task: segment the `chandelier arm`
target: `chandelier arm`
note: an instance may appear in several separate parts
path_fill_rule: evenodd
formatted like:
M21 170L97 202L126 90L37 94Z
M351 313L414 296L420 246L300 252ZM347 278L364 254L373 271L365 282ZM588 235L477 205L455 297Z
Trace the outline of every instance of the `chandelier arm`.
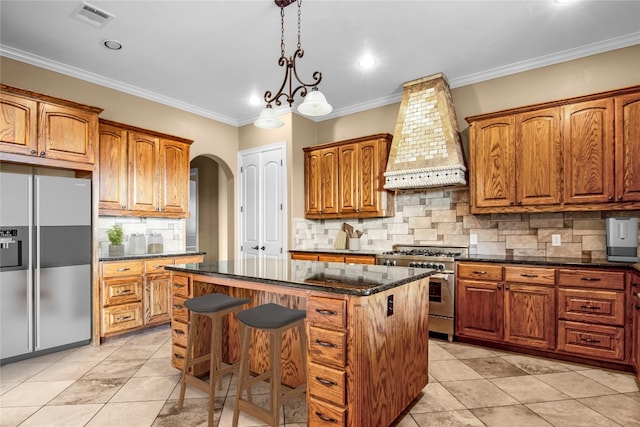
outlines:
M304 54L304 49L297 49L293 56L293 65L292 63L293 73L295 78L302 86L307 87L315 87L320 83L322 79L322 75L320 71L315 71L312 76L314 82L308 83L304 83L299 77L297 73L296 67L296 63L295 58L302 58ZM301 93L302 97L306 95L306 89L305 93Z
M283 90L288 82L291 91L291 68L293 68L292 62L291 58L287 59L287 58L283 56L279 58L278 62L280 66L285 66L285 75L282 83L276 94L277 95L272 96L272 91L267 91L264 97L265 101L268 105L274 102L278 106L282 105L282 101L279 100L282 96L286 96L290 107L293 102L293 95L285 94Z

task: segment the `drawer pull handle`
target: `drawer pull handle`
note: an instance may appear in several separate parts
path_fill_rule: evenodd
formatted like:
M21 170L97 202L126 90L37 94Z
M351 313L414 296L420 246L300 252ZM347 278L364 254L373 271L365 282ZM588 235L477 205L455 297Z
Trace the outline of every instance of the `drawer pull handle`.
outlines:
M130 293L131 291L130 289L126 289L124 290L118 290L117 293L119 295Z
M119 272L129 271L131 269L127 267L124 268L120 268L116 270Z
M173 286L179 288L184 288L185 286L185 285L174 283Z
M122 316L115 319L118 321L128 320L131 319L132 316L128 315L130 316Z
M472 270L472 273L480 275L484 275L488 273L485 271L478 271L474 270L473 272Z
M600 343L600 340L593 339L589 338L580 338L580 341L590 344L596 343Z
M332 315L334 316L338 314L337 311L330 310L324 309L318 309L317 307L316 312L323 315Z
M165 266L163 265L155 265L154 264L153 269L157 269Z
M335 344L317 339L314 341L319 345L324 347L328 347L337 348L339 347Z
M338 384L336 382L325 379L318 376L316 376L316 380L322 384L328 386L337 386Z
M523 277L532 278L536 278L539 276L536 274L528 274L522 273L521 276Z
M601 278L593 277L582 277L581 280L584 281L601 281Z
M640 312L640 305L636 304L634 308L636 309L634 310L639 310Z
M597 310L602 309L598 306L595 306L584 304L580 306L581 308L593 310Z
M177 359L184 359L184 357L176 353L174 353L173 356Z
M184 335L185 333L184 331L177 329L172 330L178 335Z
M183 309L183 306L182 305L174 304L173 307L175 309Z
M632 287L636 288L640 288L640 283L634 283L633 282Z
M323 414L317 411L315 412L316 416L317 416L323 421L328 422L335 423L339 422L336 419L324 416Z

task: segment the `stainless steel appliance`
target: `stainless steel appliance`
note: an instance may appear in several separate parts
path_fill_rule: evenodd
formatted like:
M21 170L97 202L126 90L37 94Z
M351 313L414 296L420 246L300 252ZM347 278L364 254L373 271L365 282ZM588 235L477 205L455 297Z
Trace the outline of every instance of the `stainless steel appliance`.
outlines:
M638 218L634 217L612 217L606 219L606 232L607 258L609 261L628 262L638 262L638 258L637 254L638 248Z
M403 246L395 245L392 251L377 256L377 263L382 265L414 267L433 268L439 272L429 277L429 331L447 334L449 342L453 340L454 330L455 275L455 256L467 256L469 250L465 247L446 247L407 245Z
M77 345L89 343L91 338L91 268L92 256L91 233L91 180L61 176L48 176L47 171L40 168L41 174L34 174L31 168L24 167L24 172L0 172L0 364Z

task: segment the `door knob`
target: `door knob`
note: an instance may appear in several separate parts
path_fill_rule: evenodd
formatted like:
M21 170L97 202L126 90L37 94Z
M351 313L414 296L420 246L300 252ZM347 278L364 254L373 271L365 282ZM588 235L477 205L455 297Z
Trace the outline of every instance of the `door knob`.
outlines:
M260 248L258 246L254 246L253 248L252 246L252 249L257 250Z
M261 250L265 250L265 246L261 246L263 247L260 247Z

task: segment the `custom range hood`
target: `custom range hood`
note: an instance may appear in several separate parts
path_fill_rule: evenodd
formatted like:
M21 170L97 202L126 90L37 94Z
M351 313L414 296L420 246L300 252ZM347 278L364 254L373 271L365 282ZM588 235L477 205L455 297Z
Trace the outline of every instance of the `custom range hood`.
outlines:
M386 170L384 188L388 190L404 190L467 184L465 162L456 118L448 83L443 74L440 73L405 83L401 103Z

